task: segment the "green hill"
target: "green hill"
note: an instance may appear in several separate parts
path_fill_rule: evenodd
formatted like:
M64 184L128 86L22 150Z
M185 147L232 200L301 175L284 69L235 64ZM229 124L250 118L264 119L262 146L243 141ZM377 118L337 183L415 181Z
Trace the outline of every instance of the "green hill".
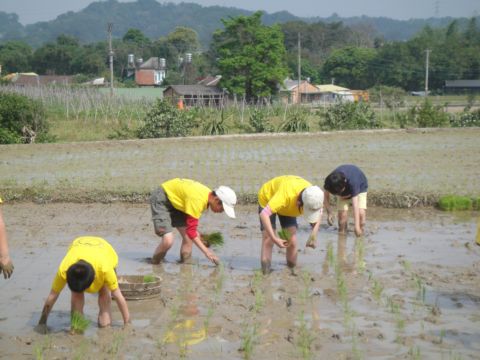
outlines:
M213 6L207 7L192 3L160 3L154 0L139 0L135 2L119 2L115 0L95 2L78 12L67 12L48 22L39 22L24 26L18 22L18 15L0 12L0 42L5 42L9 40L22 40L35 47L54 40L61 34L66 34L76 37L83 43L97 42L106 39L106 29L109 22L114 23L113 36L120 39L129 28L135 28L140 30L152 40L168 34L177 26L189 27L197 31L201 42L205 47L209 44L213 31L222 27L221 19L241 15L249 15L254 12L231 7ZM263 18L264 24L283 23L290 21L319 22L342 22L347 26L360 26L371 29L377 36L383 37L387 40L407 40L426 25L434 27L442 27L447 25L453 18L414 19L405 21L385 18L360 17L342 18L337 16L304 18L297 17L285 11L270 14L266 13ZM460 19L459 25L465 24L467 19Z

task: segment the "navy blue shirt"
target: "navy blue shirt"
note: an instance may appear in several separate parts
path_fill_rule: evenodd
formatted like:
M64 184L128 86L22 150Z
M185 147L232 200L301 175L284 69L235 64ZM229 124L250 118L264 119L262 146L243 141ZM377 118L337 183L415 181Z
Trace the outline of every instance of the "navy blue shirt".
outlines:
M367 179L365 175L357 166L349 164L345 164L347 165L342 165L336 168L333 172L339 172L343 173L346 179L346 186L344 191L339 196L344 197L350 198L367 191L368 185Z

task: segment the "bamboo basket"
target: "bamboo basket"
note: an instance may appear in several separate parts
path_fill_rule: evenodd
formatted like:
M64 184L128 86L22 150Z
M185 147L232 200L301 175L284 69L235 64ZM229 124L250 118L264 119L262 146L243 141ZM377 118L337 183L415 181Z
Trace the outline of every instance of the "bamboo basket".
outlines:
M161 279L159 276L155 276L155 281L151 282L144 282L144 275L122 275L118 277L119 287L122 293L126 300L142 300L156 297L160 294L161 284Z

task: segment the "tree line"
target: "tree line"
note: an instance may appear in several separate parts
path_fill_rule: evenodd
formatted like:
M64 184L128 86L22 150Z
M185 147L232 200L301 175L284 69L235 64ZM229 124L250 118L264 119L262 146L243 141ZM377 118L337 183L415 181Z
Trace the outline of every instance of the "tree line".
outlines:
M309 23L298 21L269 25L262 23L262 12L257 12L251 15L243 15L222 20L223 28L214 32L208 49L202 51L197 31L186 27L178 27L165 36L151 39L138 29L131 28L119 39L113 39L115 77L119 83L133 84L125 78L128 54L133 54L146 60L152 56L165 58L167 63L167 76L165 84L192 83L207 75L222 74L222 86L232 93L248 99L273 95L279 90L278 86L286 77L297 78L299 51L301 60L301 76L315 84L332 82L336 84L354 89L364 89L379 85L398 87L407 90L424 89L426 49L430 51L429 74L429 89L441 90L446 79L480 79L480 29L475 18L470 19L467 27L461 27L455 19L447 27L435 29L427 26L408 41L386 41L376 37L371 29L349 27L340 22L334 23ZM67 35L61 35L54 41L34 49L24 41L9 41L0 45L0 61L2 73L34 71L39 74L76 75L80 81L97 76L108 76L108 43L104 41L82 44L77 38ZM186 73L185 63L180 61L187 53L192 53L192 61Z

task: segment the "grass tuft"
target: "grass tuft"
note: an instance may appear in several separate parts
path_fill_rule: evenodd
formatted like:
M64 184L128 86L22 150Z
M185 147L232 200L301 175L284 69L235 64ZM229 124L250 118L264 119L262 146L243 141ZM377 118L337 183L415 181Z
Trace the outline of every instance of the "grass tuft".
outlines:
M474 207L474 202L470 197L451 195L447 195L449 196L444 196L439 199L438 204L439 209L446 211L472 210ZM478 199L475 200L475 206L478 206Z

